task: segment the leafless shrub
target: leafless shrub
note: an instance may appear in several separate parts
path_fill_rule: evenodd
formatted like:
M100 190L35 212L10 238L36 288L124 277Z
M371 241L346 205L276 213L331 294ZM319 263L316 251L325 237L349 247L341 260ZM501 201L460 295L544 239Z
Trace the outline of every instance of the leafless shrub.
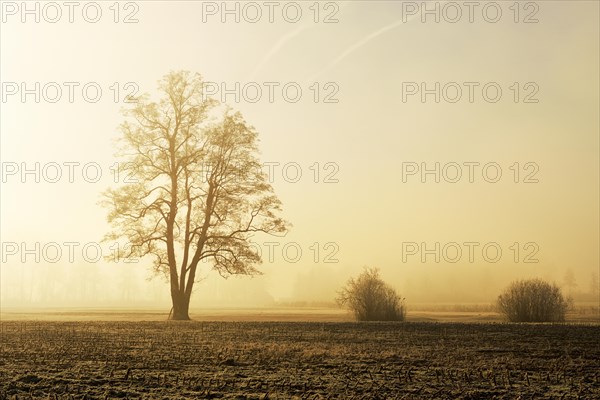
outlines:
M401 321L405 319L406 311L403 298L398 295L395 290L381 279L377 268L367 268L356 278L351 278L343 288L339 291L336 300L339 305L349 308L354 314L357 320L362 321Z
M559 287L555 284L550 284L540 279L531 279L512 282L498 298L497 305L500 311L512 322L560 322L564 321L566 312L569 304L568 300L564 298Z

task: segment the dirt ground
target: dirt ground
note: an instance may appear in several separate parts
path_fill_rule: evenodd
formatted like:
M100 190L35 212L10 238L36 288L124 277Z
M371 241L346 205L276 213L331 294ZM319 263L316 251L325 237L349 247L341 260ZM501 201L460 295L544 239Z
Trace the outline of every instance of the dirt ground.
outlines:
M207 321L180 322L164 321L3 321L0 325L0 399L9 398L77 399L148 398L323 399L327 398L358 399L509 399L522 398L589 399L600 398L600 326L591 324L565 324L561 325L454 322L408 322L400 323Z

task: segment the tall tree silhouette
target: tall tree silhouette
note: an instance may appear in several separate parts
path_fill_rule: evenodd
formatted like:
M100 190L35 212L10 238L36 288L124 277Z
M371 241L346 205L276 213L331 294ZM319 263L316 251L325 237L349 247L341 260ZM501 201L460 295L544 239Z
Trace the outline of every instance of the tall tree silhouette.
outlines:
M106 236L107 240L126 240L129 244L121 248L120 256L126 258L153 256L155 271L166 273L170 282L170 289L173 306L172 319L183 320L189 319L189 305L199 262L206 261L224 277L234 274L256 274L262 258L250 244L251 236L260 232L271 235L284 235L288 228L288 223L280 217L281 203L275 195L258 158L258 134L239 114L203 96L203 82L200 75L187 72L175 72L167 75L160 81L159 87L162 97L158 102L151 101L148 96L141 96L133 107L125 112L128 119L121 125L122 137L120 154L122 175L133 177L136 182L123 184L106 192L104 203L109 210L108 219L114 230Z

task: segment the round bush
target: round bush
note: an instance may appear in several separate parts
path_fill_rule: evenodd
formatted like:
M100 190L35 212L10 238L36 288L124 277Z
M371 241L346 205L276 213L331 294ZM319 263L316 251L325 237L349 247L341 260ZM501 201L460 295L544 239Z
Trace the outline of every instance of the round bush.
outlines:
M337 301L341 306L346 306L349 310L353 312L357 320L362 321L400 321L404 320L406 312L403 299L399 296L393 288L387 284L380 278L378 269L374 268L367 268L356 278L351 278L338 294Z
M500 312L504 314L510 322L560 322L564 321L568 303L563 296L560 289L557 285L548 283L540 279L531 279L512 282L498 298L497 304Z

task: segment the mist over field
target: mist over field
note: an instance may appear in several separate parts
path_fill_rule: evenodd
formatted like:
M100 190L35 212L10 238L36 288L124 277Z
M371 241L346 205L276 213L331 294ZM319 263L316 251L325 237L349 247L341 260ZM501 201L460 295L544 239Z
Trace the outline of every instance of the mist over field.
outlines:
M0 400L7 399L296 399L600 399L600 1L113 1L1 1L0 11Z
M254 5L236 4L237 17L211 2L186 2L171 6L158 2L133 3L105 10L100 21L92 24L75 12L73 21L50 23L52 8L39 3L39 23L10 1L3 8L1 71L3 82L1 153L2 163L1 217L2 259L0 297L3 307L170 307L169 286L162 276L152 279L150 254L131 263L109 261L119 243L100 242L110 230L100 193L129 181L125 165L114 153L130 95L160 98L157 81L169 71L186 70L203 74L205 98L210 97L239 111L258 134L259 160L292 228L279 239L260 234L250 238L262 259L259 277L232 276L225 281L201 261L191 308L313 303L333 305L339 287L367 266L380 268L383 278L411 303L494 303L500 290L513 280L537 277L556 283L581 302L596 302L599 258L598 163L598 5L594 2L557 2L523 5L482 4L469 11L465 6L433 2L437 16L413 2L332 2L316 8L304 3L298 22L281 13L297 6L290 4L277 10L269 23L267 9L262 9L263 20L250 21ZM457 6L462 18L450 22ZM89 99L99 87L100 99Z
M168 308L170 300L167 283L161 275L149 280L153 276L144 265L102 266L90 264L77 266L40 265L21 267L17 273L8 275L8 268L3 268L1 279L2 306L14 308L51 307L103 307L132 308L139 307ZM272 267L259 277L234 276L225 280L215 273L206 271L204 275L206 279L199 283L192 299L192 304L199 309L221 307L253 307L283 305L309 306L314 305L335 307L334 300L337 292L350 277L360 273L362 266L350 267L325 265L319 266L309 265L302 269L283 264L280 268ZM469 303L492 304L496 299L498 292L511 280L524 277L519 270L501 271L499 266L480 266L448 267L434 266L436 271L434 276L422 266L389 268L382 270L382 274L398 291L412 303L426 303L459 304ZM564 283L564 272L557 268L539 266L528 271L529 276L542 277L550 281L556 281L568 290ZM581 294L591 293L593 282L582 275L577 288ZM588 296L587 302L594 302L594 297Z

